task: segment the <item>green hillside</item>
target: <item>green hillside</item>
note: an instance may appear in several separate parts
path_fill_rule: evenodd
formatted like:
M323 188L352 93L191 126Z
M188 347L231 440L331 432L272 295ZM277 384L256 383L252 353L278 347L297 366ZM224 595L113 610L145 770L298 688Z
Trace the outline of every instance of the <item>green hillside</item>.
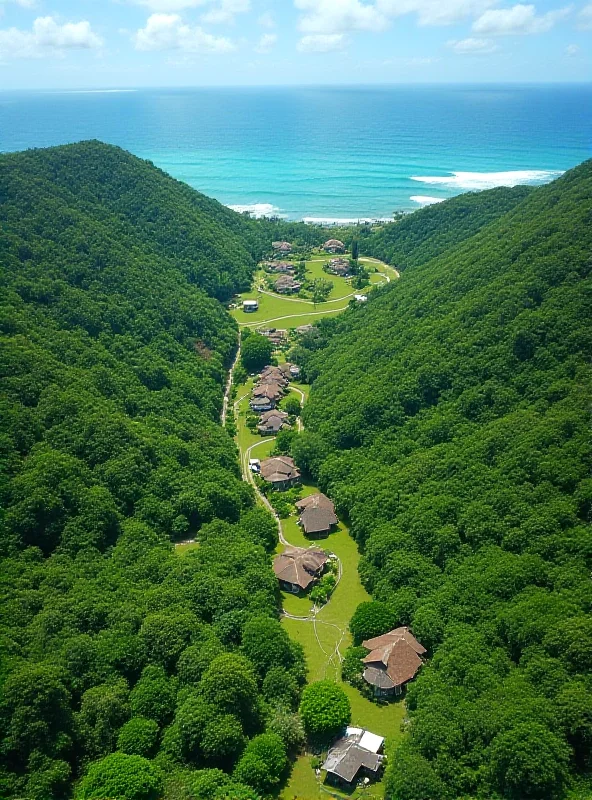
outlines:
M446 249L452 202L413 215L433 222L428 244L409 245L407 265L415 265L399 281L374 292L370 301L321 326L323 347L308 354L306 368L314 384L303 417L308 430L293 447L298 460L337 502L363 552L360 568L363 583L392 624L408 624L429 650L430 661L408 693L410 736L389 768L387 796L395 800L466 797L560 798L588 774L592 749L592 591L589 579L592 553L589 414L592 340L589 273L592 262L592 162L586 162L550 185L530 191L488 192L464 200L482 220L478 206L497 207L499 198L522 196L520 203L470 237ZM431 240L442 253L426 262Z
M462 194L443 203L431 205L405 216L399 221L385 225L382 229L360 228L360 246L364 254L373 256L393 265L400 271L423 263L438 256L454 246L472 237L481 229L511 210L529 196L533 189L524 185L513 188L500 187L486 192Z
M225 797L232 791L245 798L274 786L285 763L285 744L276 734L259 739L281 700L288 725L304 679L303 656L277 622L277 584L269 563L278 536L272 517L255 505L252 489L241 480L235 444L219 424L226 371L237 343L237 325L216 298L248 285L254 262L247 234L257 226L122 151L96 143L83 144L0 157L1 415L0 487L1 527L0 796L36 800L80 798ZM244 748L265 750L255 775L244 765L230 778ZM198 535L199 547L184 555L176 554L171 543ZM261 658L261 639L273 657Z

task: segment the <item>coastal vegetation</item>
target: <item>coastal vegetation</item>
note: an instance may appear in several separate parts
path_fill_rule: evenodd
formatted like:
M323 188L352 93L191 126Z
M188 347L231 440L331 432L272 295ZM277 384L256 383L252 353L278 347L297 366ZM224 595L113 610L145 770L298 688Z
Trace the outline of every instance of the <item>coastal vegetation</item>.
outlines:
M546 187L520 191L521 201L497 215L469 238L457 237L446 247L453 201L429 209L435 257L415 261L411 245L402 280L373 292L372 302L318 325L321 335L299 349L312 390L302 413L306 430L291 448L297 462L337 504L362 552L360 574L365 587L379 605L362 605L350 622L355 641L383 626L408 625L428 650L428 662L407 692L408 734L387 769L386 795L393 800L471 796L518 798L563 797L588 779L592 736L592 688L590 684L590 448L588 411L590 396L589 276L592 247L592 162L587 162ZM469 198L469 206L490 205L491 192ZM394 242L406 220L387 229Z
M117 148L89 143L0 157L2 376L1 537L0 796L35 800L250 800L320 796L319 783L303 745L322 751L349 721L387 738L388 774L373 790L392 800L452 800L456 797L559 798L587 791L592 739L589 440L586 423L590 392L589 297L584 293L591 263L592 166L586 163L545 188L496 190L454 199L385 225L338 230L236 214ZM280 591L270 563L283 544L310 545L295 515L294 500L322 489L335 503L340 520L321 544L332 554L331 568L307 596ZM407 624L428 649L425 663L403 702L378 703L361 677L362 641ZM280 403L292 428L261 439L249 407L253 371L287 357L299 365L307 384L295 382ZM291 453L304 475L302 487L268 493L248 469L249 458ZM264 288L261 263L287 242L307 297L288 299ZM321 245L331 234L352 247L356 285L333 273L322 297L313 297L315 282L328 280ZM255 329L278 319L288 329L314 322L279 351ZM237 306L237 296L258 298L259 311L247 315ZM367 303L352 297L369 280Z

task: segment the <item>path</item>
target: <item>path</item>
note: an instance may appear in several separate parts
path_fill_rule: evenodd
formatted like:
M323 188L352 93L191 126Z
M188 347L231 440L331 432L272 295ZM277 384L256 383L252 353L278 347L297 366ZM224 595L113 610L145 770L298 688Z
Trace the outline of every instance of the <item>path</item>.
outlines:
M236 354L229 371L224 394L221 415L221 422L222 426L225 426L228 411L229 399L233 381L233 374L239 360L241 352L239 343Z
M337 309L333 309L326 311L308 312L278 317L262 321L248 322L238 322L239 326L254 326L259 327L270 323L288 319L312 316L318 316L324 314L334 314L346 310L348 306Z

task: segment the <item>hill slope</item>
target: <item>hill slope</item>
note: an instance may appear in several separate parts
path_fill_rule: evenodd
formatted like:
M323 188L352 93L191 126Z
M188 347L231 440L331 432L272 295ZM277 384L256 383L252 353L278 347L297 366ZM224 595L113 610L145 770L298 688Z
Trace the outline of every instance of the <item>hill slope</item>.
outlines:
M254 506L253 492L240 478L236 447L218 422L227 367L237 341L237 326L217 300L248 281L253 262L240 230L255 225L119 150L91 142L79 145L0 157L1 402L0 473L1 533L0 796L40 800L68 798L82 775L84 797L127 796L139 782L150 796L161 796L165 776L177 798L192 796L201 780L209 797L233 791L231 777L210 767L232 771L248 739L258 736L284 686L288 708L296 703L303 680L303 658L277 623L277 585L268 557L278 541L272 517ZM262 635L283 666L268 685L263 682L275 661L258 658ZM198 534L200 548L182 557L175 554L170 541ZM283 766L283 743L273 740L275 762Z
M589 681L592 647L590 560L592 556L589 417L591 330L589 271L592 265L592 162L588 162L549 185L529 192L517 206L470 238L406 272L399 282L375 293L365 307L355 308L325 327L325 346L308 356L307 372L314 381L304 417L308 431L293 448L298 461L313 472L351 521L353 533L365 553L360 566L363 581L393 625L409 623L432 657L409 693L410 738L389 769L389 798L508 797L562 797L573 775L589 771L592 734L592 687ZM445 204L431 210L436 238L439 215L446 234L449 215Z
M388 224L377 230L368 229L366 236L361 239L361 248L364 254L376 257L393 265L400 271L424 263L476 234L480 230L518 205L534 190L530 187L520 186L513 188L500 187L486 192L462 194L443 203L431 205L403 217L400 221Z

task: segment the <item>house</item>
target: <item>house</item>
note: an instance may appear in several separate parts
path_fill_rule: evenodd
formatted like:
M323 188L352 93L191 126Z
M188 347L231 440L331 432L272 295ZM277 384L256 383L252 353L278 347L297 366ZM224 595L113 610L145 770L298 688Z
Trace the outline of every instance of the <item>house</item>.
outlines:
M332 259L327 263L326 268L329 273L343 277L349 277L351 274L351 266L349 260L344 258L335 258L337 259Z
M259 383L270 382L274 382L284 386L288 386L288 378L284 369L278 366L267 366L260 374L259 379Z
M286 341L287 337L287 330L283 329L278 329L272 328L270 329L263 329L259 330L259 333L269 339L274 345L278 346L282 344Z
M281 490L290 488L300 482L301 475L292 458L285 456L279 456L266 459L261 463L261 476L275 488Z
M258 311L259 305L257 300L243 300L243 311L248 313L249 312L253 312Z
M289 275L283 275L275 281L274 288L277 293L284 294L292 294L300 291L302 284Z
M290 275L294 273L294 266L291 262L274 261L264 263L264 267L267 271L280 274L286 274Z
M300 512L299 523L307 535L318 536L324 536L328 535L334 525L337 525L339 521L335 513L334 506L331 500L322 493L317 493L304 498L296 503L296 507Z
M368 298L366 295L358 294L354 294L354 298L356 302L363 303L367 302Z
M333 253L345 253L345 247L344 243L335 239L331 239L326 241L323 247L326 252Z
M282 385L271 381L270 383L258 384L252 389L252 398L265 397L277 403L282 397L284 393L284 389Z
M399 627L381 636L366 640L361 644L371 652L362 660L366 666L363 675L366 682L373 686L375 695L379 696L400 695L408 682L414 678L423 663L421 656L426 653L426 649L416 640L407 627Z
M297 366L292 364L289 368L290 376L292 378L298 378L300 375L300 367Z
M250 401L250 408L256 413L260 413L275 409L276 404L274 400L269 398L265 396L259 396L253 397Z
M381 754L384 744L384 738L361 728L347 727L344 736L337 740L328 752L326 759L322 767L327 772L327 781L341 785L348 789L353 789L356 781L359 777L379 778L382 769L385 756Z
M291 243L284 241L277 241L272 243L272 247L275 252L283 253L287 253L291 252L292 248Z
M272 410L262 414L257 428L262 435L275 435L283 429L289 427L287 422L288 414L285 412L278 410Z
M288 546L284 551L274 559L273 570L283 589L296 594L301 591L305 591L321 574L328 559L327 555L323 550L312 548L301 548Z
M306 325L299 326L295 328L296 333L299 335L303 336L312 331L314 326L311 324L304 324Z

